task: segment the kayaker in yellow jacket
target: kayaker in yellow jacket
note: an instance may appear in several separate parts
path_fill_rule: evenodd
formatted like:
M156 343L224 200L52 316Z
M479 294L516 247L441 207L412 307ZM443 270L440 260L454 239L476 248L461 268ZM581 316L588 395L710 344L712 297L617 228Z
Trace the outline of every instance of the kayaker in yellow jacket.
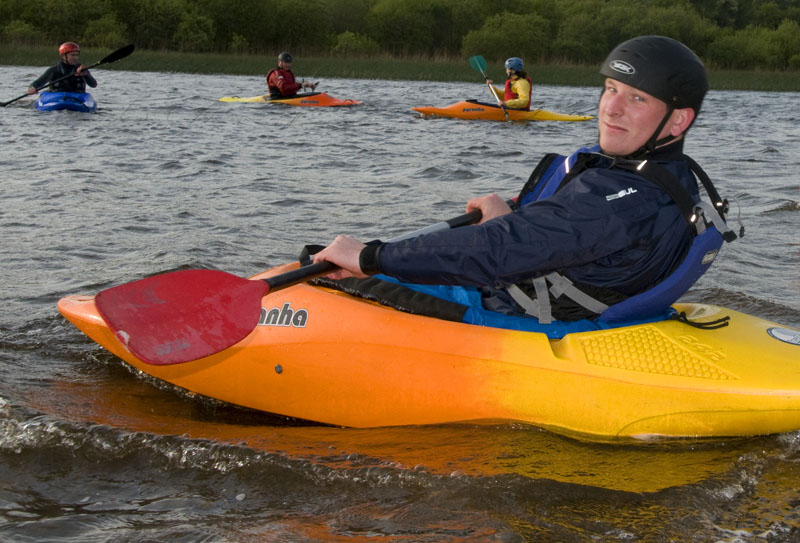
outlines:
M530 109L532 85L532 81L523 68L523 61L517 57L513 57L506 60L505 65L506 71L508 78L502 91L496 87L492 86L490 88L497 98L502 101L504 106L508 108L524 110L526 111ZM492 81L488 79L488 84L492 85Z

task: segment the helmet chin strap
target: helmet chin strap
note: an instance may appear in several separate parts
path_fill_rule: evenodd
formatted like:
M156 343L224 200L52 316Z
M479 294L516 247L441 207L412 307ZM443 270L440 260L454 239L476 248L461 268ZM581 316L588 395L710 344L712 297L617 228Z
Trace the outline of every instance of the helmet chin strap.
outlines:
M667 111L665 115L660 123L646 143L641 147L625 158L632 159L636 159L648 154L658 147L674 140L674 137L670 135L662 139L658 139L658 136L668 121L674 111L674 107L668 106Z

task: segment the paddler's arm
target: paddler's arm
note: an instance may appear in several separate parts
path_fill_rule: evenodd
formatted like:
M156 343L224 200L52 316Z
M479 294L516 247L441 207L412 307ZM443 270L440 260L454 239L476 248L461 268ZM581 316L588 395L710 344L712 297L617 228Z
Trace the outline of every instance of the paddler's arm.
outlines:
M83 77L85 81L88 86L94 88L97 86L97 82L95 78L89 72L84 65L80 65L75 72L76 77Z
M331 244L314 256L314 262L328 261L342 268L328 275L332 279L343 279L349 277L357 277L361 278L380 273L380 252L385 243L377 242L372 242L365 244L349 236L339 234ZM466 207L467 213L477 210L481 210L482 218L478 225L512 211L506 201L496 194L489 195L475 198L468 201Z
M31 84L27 91L27 94L34 94L38 92L38 90L44 86L50 81L55 78L54 75L55 69L54 67L50 67L38 78L34 81Z

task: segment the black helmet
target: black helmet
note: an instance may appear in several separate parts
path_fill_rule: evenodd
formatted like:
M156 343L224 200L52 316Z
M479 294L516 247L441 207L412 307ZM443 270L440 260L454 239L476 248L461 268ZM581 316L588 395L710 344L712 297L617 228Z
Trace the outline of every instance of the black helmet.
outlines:
M290 53L286 52L279 53L278 60L283 62L292 63L292 57Z
M706 73L702 62L692 50L676 40L661 36L641 36L626 41L617 46L608 56L602 66L600 72L604 76L614 79L652 95L666 103L671 109L692 108L698 114L708 87Z

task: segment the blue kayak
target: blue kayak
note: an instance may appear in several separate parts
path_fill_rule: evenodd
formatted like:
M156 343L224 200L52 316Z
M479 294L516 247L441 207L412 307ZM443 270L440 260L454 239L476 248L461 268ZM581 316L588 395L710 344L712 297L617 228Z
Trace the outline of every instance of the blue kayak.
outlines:
M67 92L41 92L35 104L36 110L43 111L68 110L83 112L92 112L96 110L97 104L94 99L89 93Z

